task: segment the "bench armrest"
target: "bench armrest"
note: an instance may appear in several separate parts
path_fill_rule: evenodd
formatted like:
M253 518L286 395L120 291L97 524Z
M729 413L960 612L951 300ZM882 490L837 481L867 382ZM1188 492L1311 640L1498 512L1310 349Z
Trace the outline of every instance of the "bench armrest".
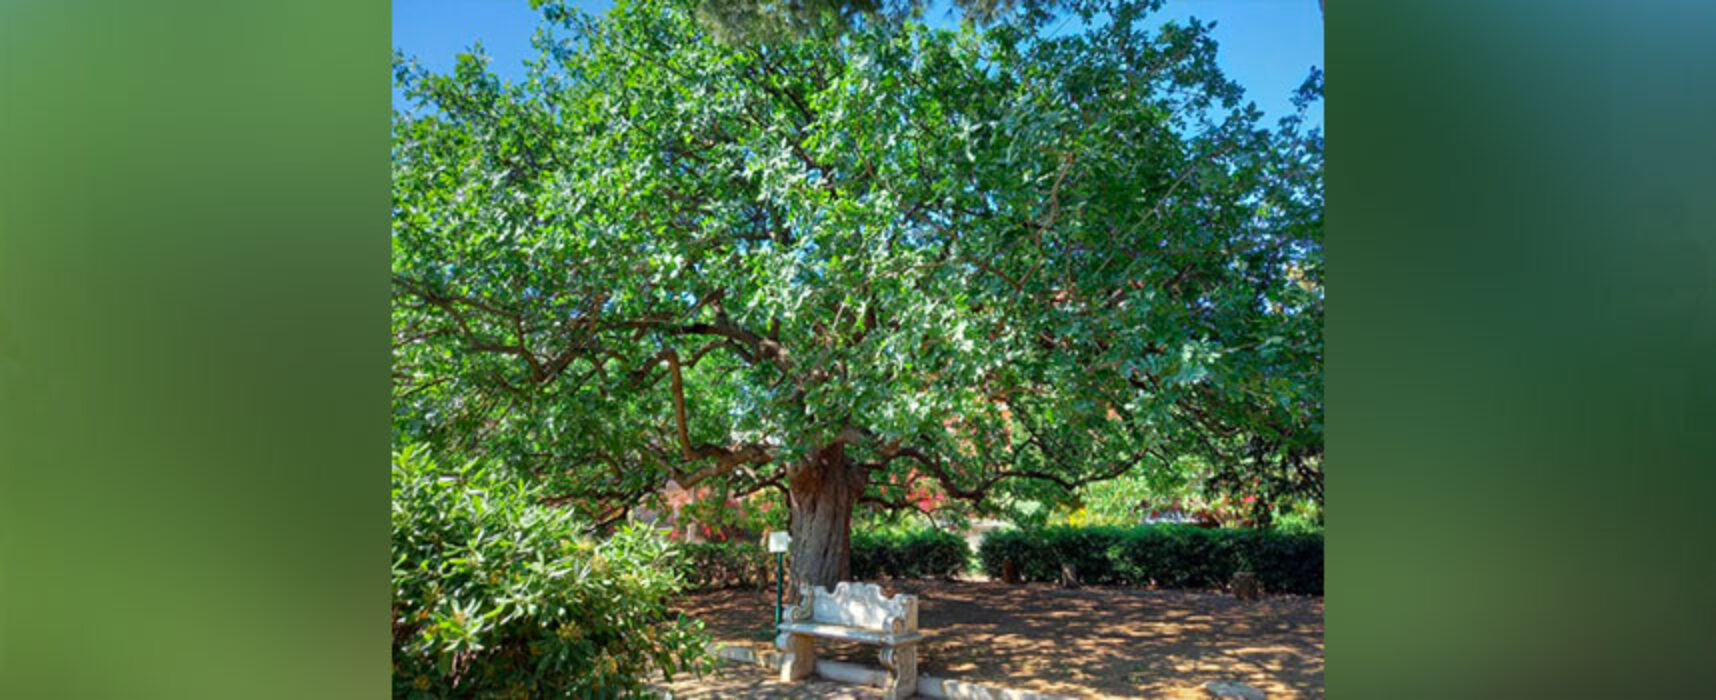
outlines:
M889 615L884 619L881 630L885 633L895 635L902 635L911 630L906 630L906 621L902 616L894 615Z

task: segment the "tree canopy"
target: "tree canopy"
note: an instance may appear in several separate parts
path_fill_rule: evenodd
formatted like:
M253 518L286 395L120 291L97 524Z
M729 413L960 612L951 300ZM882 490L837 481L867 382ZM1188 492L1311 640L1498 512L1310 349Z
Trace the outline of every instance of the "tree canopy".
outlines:
M811 31L846 28L858 22L897 21L901 19L922 17L929 9L926 0L699 0L694 4L695 15L718 39L731 42L766 42L801 36ZM1067 4L1065 0L954 0L946 10L949 15L957 13L978 24L1006 21L1025 23L1048 21ZM1153 0L1148 7L1158 7L1161 0Z
M1151 3L1071 2L1086 29L1052 36L1026 21L932 29L909 16L870 18L763 42L721 42L690 0L622 0L603 18L544 3L539 57L521 81L503 82L474 54L440 75L397 57L395 77L418 108L394 114L393 255L396 440L508 463L599 521L618 518L665 486L716 483L737 493L777 487L792 497L795 573L818 583L845 572L846 525L856 502L903 508L908 490L928 483L953 498L982 505L1001 495L1052 497L1080 484L1143 469L1167 469L1188 453L1225 466L1236 487L1321 496L1322 138L1291 116L1272 129L1218 69L1206 25L1145 22ZM1318 98L1321 78L1313 72L1299 101Z

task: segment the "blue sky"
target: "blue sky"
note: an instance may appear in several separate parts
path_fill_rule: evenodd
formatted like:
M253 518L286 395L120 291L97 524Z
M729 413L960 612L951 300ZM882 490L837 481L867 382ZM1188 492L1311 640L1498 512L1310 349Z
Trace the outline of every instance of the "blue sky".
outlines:
M1316 0L1168 0L1160 19L1196 17L1217 23L1214 33L1220 45L1218 59L1225 73L1247 89L1247 96L1261 107L1270 122L1293 111L1289 98L1313 66L1323 67L1323 20ZM505 79L522 76L524 61L535 54L529 43L539 19L526 0L394 0L392 7L393 46L438 72L450 69L456 56L480 41L492 59L491 68ZM576 4L597 13L611 6L610 0L588 0ZM1310 125L1322 126L1323 104L1312 105L1309 115ZM402 104L395 93L394 104Z

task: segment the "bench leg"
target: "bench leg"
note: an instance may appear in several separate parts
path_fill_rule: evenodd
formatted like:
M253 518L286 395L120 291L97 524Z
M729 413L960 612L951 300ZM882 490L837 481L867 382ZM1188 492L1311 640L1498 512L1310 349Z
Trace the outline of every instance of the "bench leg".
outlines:
M815 664L815 654L812 636L783 633L777 637L776 645L783 653L780 674L780 682L792 682L800 680L808 676L813 672Z
M881 664L888 672L887 684L884 688L884 697L888 700L901 700L912 697L916 693L917 681L917 644L909 644L904 646L894 647L883 647L880 653Z

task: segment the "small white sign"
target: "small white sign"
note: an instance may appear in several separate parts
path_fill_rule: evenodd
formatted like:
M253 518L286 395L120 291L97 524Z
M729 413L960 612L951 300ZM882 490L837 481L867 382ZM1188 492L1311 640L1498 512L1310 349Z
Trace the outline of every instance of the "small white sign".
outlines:
M785 531L778 531L769 533L767 549L770 553L784 553L789 551L791 538L789 533Z

